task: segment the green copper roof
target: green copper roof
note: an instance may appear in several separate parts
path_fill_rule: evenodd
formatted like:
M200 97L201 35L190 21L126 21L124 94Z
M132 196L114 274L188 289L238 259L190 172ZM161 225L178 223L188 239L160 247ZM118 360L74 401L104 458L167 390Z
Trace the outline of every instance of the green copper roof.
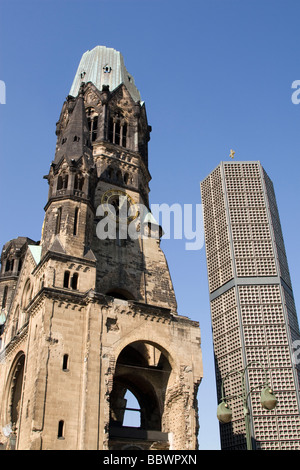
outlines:
M5 323L6 319L6 314L4 310L5 309L3 309L0 314L0 325L3 325Z
M130 93L135 102L141 100L140 94L134 83L133 77L128 73L121 53L112 48L107 48L104 46L97 46L90 51L85 52L82 57L80 62L69 94L72 96L77 96L82 81L86 83L91 82L101 91L103 85L108 85L111 92L122 83L124 84Z
M41 257L41 253L42 247L38 245L29 245L29 248L36 264L39 264Z

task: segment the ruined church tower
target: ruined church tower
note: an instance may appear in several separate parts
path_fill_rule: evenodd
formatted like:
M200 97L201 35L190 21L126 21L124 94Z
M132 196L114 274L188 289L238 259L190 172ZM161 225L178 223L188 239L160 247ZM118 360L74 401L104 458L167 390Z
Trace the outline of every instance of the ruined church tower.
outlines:
M146 109L133 78L126 70L121 54L114 49L98 46L83 55L69 94L64 103L56 128L57 142L54 157L47 176L49 191L40 243L21 236L4 245L1 257L0 288L1 323L0 376L0 447L5 448L45 450L96 449L102 450L143 449L193 450L197 448L198 419L197 412L197 392L202 376L202 365L199 323L178 314L176 300L166 259L160 247L161 228L152 217L149 204L148 144L151 129L147 121Z

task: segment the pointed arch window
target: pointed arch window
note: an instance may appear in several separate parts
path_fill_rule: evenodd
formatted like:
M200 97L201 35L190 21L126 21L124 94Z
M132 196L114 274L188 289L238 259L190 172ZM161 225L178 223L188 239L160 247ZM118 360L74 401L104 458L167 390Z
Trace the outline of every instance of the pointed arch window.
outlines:
M3 310L6 306L7 300L8 289L8 286L5 286L4 289L2 301L2 308Z
M113 168L111 167L110 166L107 170L107 175L110 180L113 180L114 178L115 172Z
M124 122L122 128L122 135L121 133L122 137L121 136L122 140L121 146L126 147L127 141L127 124L128 123Z
M125 173L124 178L124 183L127 184L128 184L129 180L129 174L127 173Z
M97 139L98 125L98 116L93 108L89 108L87 111L87 118L89 131L90 135L90 139L92 142L96 140Z
M31 301L32 297L33 285L32 287L31 282L29 278L28 278L25 284L23 291L21 304L22 308L26 308L30 301Z
M10 259L7 259L5 268L5 272L8 272L13 271L14 263L14 259L8 260Z
M84 182L84 178L81 173L76 173L75 177L74 188L76 190L82 191Z
M18 272L22 271L21 270L22 265L22 261L20 258L18 266Z
M20 306L19 305L18 305L15 310L14 315L14 322L12 330L12 337L14 337L18 331L19 327L20 308Z
M9 272L10 270L10 260L8 259L7 258L5 268L5 272Z
M135 395L128 389L127 390L124 397L124 409L123 422L123 426L137 427L137 428L141 427L141 408L139 403Z
M73 235L76 236L78 232L78 228L79 214L79 208L77 208L75 209L74 220Z
M108 140L112 143L119 145L126 148L127 146L127 124L123 117L119 114L117 114L112 119L111 117L109 121L108 136Z
M62 189L63 185L63 183L62 176L58 176L57 183L57 189L58 191Z
M61 225L62 208L60 206L57 210L56 224L55 229L55 235L59 234L60 233Z
M118 120L117 119L114 123L114 136L115 142L118 145L120 145L120 136L121 130L120 121Z
M67 174L63 174L63 175L58 176L57 185L57 189L58 191L63 189L67 189L68 185L68 176Z
M121 183L123 181L122 174L121 170L118 170L116 174L116 177L117 181Z

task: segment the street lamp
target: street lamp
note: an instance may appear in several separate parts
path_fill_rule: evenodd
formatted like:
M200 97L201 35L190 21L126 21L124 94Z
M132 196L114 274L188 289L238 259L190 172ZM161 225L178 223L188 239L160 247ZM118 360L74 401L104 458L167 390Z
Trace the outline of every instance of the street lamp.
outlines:
M258 365L263 369L265 376L264 387L261 392L261 397L260 399L262 407L267 410L273 410L277 404L277 400L271 388L268 383L266 372L263 366L258 362L251 362L242 371L238 370L230 371L222 381L221 388L221 401L217 409L217 417L221 424L225 424L231 422L232 418L232 411L228 403L229 400L239 397L243 399L244 414L245 422L246 434L247 450L252 450L252 443L250 429L250 410L248 404L248 399L253 390L260 388L263 386L252 387L248 393L247 393L245 381L245 373L249 366L254 364ZM242 382L242 394L233 396L224 397L224 382L232 374L240 374Z

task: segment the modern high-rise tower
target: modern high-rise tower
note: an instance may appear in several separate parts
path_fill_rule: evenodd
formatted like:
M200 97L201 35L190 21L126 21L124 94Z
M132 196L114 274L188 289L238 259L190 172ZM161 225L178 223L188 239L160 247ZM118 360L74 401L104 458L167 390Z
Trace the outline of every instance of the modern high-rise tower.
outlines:
M256 449L300 449L299 383L300 369L295 351L299 346L300 335L291 282L277 206L272 182L259 162L223 162L200 184L204 215L205 238L213 336L217 389L218 398L221 399L221 386L223 382L225 395L235 397L242 394L241 374L233 371L245 371L245 380L247 392L253 391L249 396L251 441ZM227 401L232 410L232 422L220 425L222 449L245 449L245 423L241 398L236 398ZM279 402L273 411L265 411L260 404L260 385L265 383L265 372L268 383Z
M45 178L50 185L40 243L21 237L6 243L1 255L0 298L2 309L0 368L0 441L3 447L22 449L118 449L195 449L197 445L198 424L197 409L197 390L202 377L202 366L199 324L177 313L177 304L167 263L160 246L161 229L152 217L149 206L148 144L150 133L145 106L131 76L126 70L121 54L113 49L99 46L83 54L69 95L64 103L56 128L57 142L54 159Z

